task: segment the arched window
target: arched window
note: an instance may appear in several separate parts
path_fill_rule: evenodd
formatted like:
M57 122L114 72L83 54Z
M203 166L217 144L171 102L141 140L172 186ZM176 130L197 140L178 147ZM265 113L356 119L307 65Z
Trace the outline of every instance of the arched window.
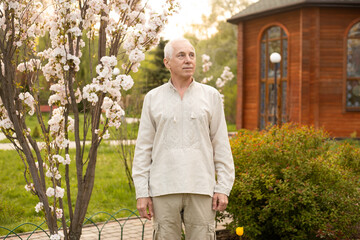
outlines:
M288 75L287 71L288 63L288 36L282 28L278 26L272 26L264 31L261 40L261 47L260 56L261 60L260 67L260 119L259 128L264 129L268 123L275 123L280 124L287 121L287 83ZM281 61L277 67L276 76L277 90L275 90L275 64L270 62L270 55L275 52L279 53L281 56Z
M347 36L347 69L346 90L346 109L350 111L360 111L360 21L352 26Z

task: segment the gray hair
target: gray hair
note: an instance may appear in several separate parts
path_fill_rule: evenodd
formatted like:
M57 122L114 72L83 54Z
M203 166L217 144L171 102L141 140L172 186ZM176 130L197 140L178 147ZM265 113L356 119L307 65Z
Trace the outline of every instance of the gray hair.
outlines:
M171 40L165 45L164 50L164 58L166 59L170 59L172 58L173 50L174 50L172 45L174 42L181 41L186 41L192 45L188 39L182 38L176 38L178 39L173 39Z

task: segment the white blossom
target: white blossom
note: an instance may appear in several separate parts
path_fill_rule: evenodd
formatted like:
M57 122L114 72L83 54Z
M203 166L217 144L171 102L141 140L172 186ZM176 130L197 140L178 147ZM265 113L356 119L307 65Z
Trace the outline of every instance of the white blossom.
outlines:
M219 88L223 88L225 84L225 81L223 79L219 78L217 78L216 83L216 87Z
M17 70L21 72L30 71L28 72L33 72L37 70L37 69L41 69L41 63L40 59L32 59L27 62L20 63L17 67Z
M50 187L49 187L46 192L46 194L49 198L50 197L54 196L55 192L54 188Z
M43 208L43 204L44 203L40 202L36 204L38 205L35 206L35 210L37 213L41 211Z
M35 111L35 100L32 95L28 92L24 92L26 93L20 93L19 95L19 99L23 101L30 109L29 112L28 110L29 115L33 115Z
M46 172L46 174L45 175L50 178L53 177L53 174L50 169Z
M143 61L145 59L145 55L140 49L136 48L134 49L130 52L129 57L130 62L135 63L137 63Z
M120 73L120 72L119 68L114 68L113 71L113 75L119 75Z
M104 110L105 111L111 108L111 107L114 103L112 99L108 97L105 97L103 103L101 107L103 111Z
M64 163L62 164L68 165L72 162L71 161L69 154L66 154L65 157Z
M108 131L109 130L106 130L103 136L103 139L109 139L110 135Z
M55 197L62 198L63 198L65 190L63 188L56 186Z
M221 73L221 77L217 79L216 83L216 87L221 89L221 88L225 87L224 86L227 82L232 80L234 76L232 72L231 72L229 67L227 66L225 66L222 75Z
M202 57L202 65L203 63L202 68L204 73L205 72L209 71L210 67L212 66L212 62L210 62L210 56L209 56L205 54L203 54Z
M64 163L64 158L62 156L58 155L53 155L52 157L54 161L55 161L62 164Z
M116 79L116 80L120 81L120 84L122 88L126 91L132 88L132 87L134 83L134 82L131 76L129 75L118 75Z
M227 82L232 80L234 78L234 74L231 72L229 67L227 66L225 66L222 75L221 73L221 78L225 81Z
M35 190L35 187L33 183L30 183L25 185L25 190L28 191Z
M97 93L101 90L98 84L89 84L85 86L84 85L83 92L83 98L88 100L93 105L95 105L97 103L98 99Z
M63 211L64 210L60 209L57 208L55 212L56 213L56 217L57 219L61 219L63 215Z
M206 84L207 83L213 79L213 76L211 76L209 77L202 78L204 79L200 82Z

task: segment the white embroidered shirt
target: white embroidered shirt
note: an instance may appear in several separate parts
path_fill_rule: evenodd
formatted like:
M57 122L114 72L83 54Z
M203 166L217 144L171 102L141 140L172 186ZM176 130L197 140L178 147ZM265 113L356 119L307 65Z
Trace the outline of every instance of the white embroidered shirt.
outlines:
M145 97L140 122L133 163L132 174L136 191L136 198L181 193L203 194L212 196L214 192L229 195L234 181L234 165L228 136L221 95L215 88L193 81L184 94L182 99L170 80L169 82L150 91Z

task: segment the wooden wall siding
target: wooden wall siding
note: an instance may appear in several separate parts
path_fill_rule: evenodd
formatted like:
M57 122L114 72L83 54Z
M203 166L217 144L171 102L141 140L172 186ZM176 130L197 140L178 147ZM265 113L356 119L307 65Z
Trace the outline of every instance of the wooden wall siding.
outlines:
M237 65L237 92L236 113L236 125L237 129L239 129L243 128L243 84L244 80L243 78L244 74L243 72L244 68L243 53L243 24L241 21L238 25L238 41L237 58L238 56Z
M309 103L310 101L309 110L309 124L313 125L318 129L320 125L320 100L319 96L320 92L320 67L319 69L320 63L320 8L312 8L308 9L309 13L312 22L309 29L310 29L311 35L309 36L310 40L310 45L312 49L311 53L310 66L310 87L309 85L310 91L310 96ZM302 12L305 13L307 9L302 9Z
M241 123L241 127L249 129L257 129L259 125L259 83L260 39L262 31L273 25L281 25L288 33L288 90L287 97L289 121L325 128L333 137L349 137L355 130L360 137L360 112L346 112L343 101L345 78L344 66L346 59L344 45L346 30L352 22L360 17L359 9L347 8L327 8L309 7L274 15L246 21L239 28L239 38L241 35L242 57L242 71L238 71L238 78L243 79L242 86L242 104L241 120L236 123Z
M257 55L258 49L255 41L251 39L257 39L258 35L258 31L248 31L253 27L246 22L243 26L244 32L243 38L244 44L244 81L243 85L244 89L243 94L243 127L250 129L257 129L258 113L258 99L259 95L258 90L258 85L259 85L257 81L258 77L258 65L259 59Z
M307 8L300 10L300 20L299 18L300 26L300 45L299 60L300 64L299 77L300 81L299 86L300 97L299 102L300 109L298 118L300 123L309 125L310 123L309 119L310 111L310 97L311 93L310 82L311 81L310 76L310 67L313 56L312 55L313 47L311 41L313 34L311 27L313 23L313 14L312 9Z
M344 68L344 64L347 60L345 54L344 43L346 32L346 30L352 22L360 17L359 9L343 8L344 9L322 8L320 11L320 57L320 91L319 96L321 105L320 106L320 119L321 127L323 127L331 133L331 135L338 137L349 137L355 130L360 136L360 112L346 112L343 100L345 79L346 73Z

